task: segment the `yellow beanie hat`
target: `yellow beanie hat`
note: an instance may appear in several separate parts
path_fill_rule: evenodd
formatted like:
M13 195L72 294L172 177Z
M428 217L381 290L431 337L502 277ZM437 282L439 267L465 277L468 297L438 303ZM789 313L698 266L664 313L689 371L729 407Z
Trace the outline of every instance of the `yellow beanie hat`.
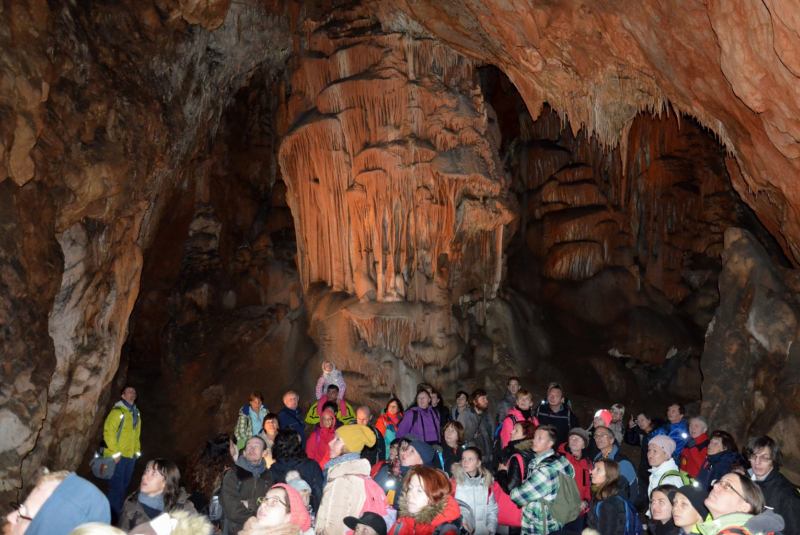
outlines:
M365 446L373 447L376 442L376 435L369 427L362 425L355 424L353 425L348 425L338 428L336 432L342 439L350 452L355 453L361 452Z

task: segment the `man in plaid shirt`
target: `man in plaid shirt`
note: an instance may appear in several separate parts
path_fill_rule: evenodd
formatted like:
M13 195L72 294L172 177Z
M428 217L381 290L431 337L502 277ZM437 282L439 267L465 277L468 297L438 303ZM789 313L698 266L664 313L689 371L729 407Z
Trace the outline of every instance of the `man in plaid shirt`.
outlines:
M540 500L554 501L559 488L558 477L558 472L562 472L571 477L575 476L574 468L564 456L555 456L554 447L557 437L557 431L555 427L548 424L538 426L534 436L532 449L536 455L533 460L529 463L527 477L523 484L511 492L510 496L513 502L523 508L522 515L522 535L543 535L562 529L563 525L551 517L549 509L543 510Z

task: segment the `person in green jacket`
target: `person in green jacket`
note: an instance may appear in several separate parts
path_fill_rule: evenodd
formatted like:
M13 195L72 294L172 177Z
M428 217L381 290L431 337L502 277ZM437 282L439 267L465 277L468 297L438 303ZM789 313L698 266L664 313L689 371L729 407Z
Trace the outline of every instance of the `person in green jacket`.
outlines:
M119 516L134 469L136 460L141 456L140 436L142 424L140 414L135 404L137 393L134 387L126 385L121 392L121 399L114 406L104 421L103 435L106 446L105 455L114 458L116 464L113 475L109 481L108 497L114 522Z
M346 425L356 420L356 415L351 405L343 399L338 399L339 390L338 386L332 384L328 386L325 396L319 399L309 410L305 419L306 423L310 425L314 425L318 424L326 403L331 403L338 421Z
M710 518L705 522L695 526L700 535L759 535L780 532L784 529L783 519L772 511L766 508L763 494L758 486L748 478L740 474L732 472L727 474L713 484L712 489L704 503L710 514Z
M249 400L249 404L245 405L240 409L234 434L236 441L238 450L243 450L247 441L258 434L262 429L264 420L269 411L264 402L264 397L260 391L253 391L250 395Z

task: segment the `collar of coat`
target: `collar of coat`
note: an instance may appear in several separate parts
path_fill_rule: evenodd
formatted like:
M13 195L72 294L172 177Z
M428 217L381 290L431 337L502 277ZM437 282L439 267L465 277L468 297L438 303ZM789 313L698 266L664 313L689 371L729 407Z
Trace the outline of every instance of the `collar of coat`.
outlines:
M454 520L460 516L460 511L457 504L453 498L449 495L440 502L424 507L420 512L415 515L410 513L408 510L406 493L404 491L398 500L398 521L402 521L402 517L406 517L414 519L417 523L426 524L431 524L440 517L443 522L448 522ZM446 514L446 508L451 500L455 506L455 516Z
M490 471L486 467L482 465L480 469L480 474L474 478L470 477L459 463L454 463L451 468L451 472L457 485L465 484L467 478L475 480L483 478L483 485L487 488L491 487L493 481L493 477Z
M514 445L515 450L522 451L532 450L533 440L531 439L527 439L529 440L524 440Z

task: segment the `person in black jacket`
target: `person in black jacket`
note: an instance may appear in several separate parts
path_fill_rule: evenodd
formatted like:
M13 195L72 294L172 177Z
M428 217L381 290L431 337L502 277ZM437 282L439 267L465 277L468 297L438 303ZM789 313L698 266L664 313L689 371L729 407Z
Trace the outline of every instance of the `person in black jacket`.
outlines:
M370 447L365 446L361 453L361 458L369 460L370 466L375 466L378 462L386 459L386 447L384 437L382 433L376 427L372 425L373 416L371 410L368 406L365 405L358 408L356 412L356 423L367 427L372 430L376 437L376 441L374 445Z
M568 405L565 404L564 389L559 383L554 382L548 386L547 395L547 399L542 401L536 411L535 415L540 425L548 424L552 425L556 428L557 434L556 442L553 447L556 451L560 445L568 441L569 430L580 426L577 418Z
M457 421L450 421L444 426L442 434L443 440L441 456L441 462L443 470L452 477L451 468L454 463L460 463L463 452L465 448L465 434L463 425Z
M650 439L655 431L667 423L666 421L658 417L652 418L644 411L640 411L635 418L632 416L624 435L624 440L627 444L635 446L640 446L641 451L640 460L637 471L639 488L644 489L649 488L650 470L651 467L647 458L647 451ZM648 497L645 492L641 492L638 497L635 503L636 508L641 511L647 508L648 502Z
M702 464L695 480L703 489L710 490L712 482L720 479L731 470L732 463L745 460L738 452L738 448L733 436L724 431L716 430L710 434L709 442L706 459Z
M751 439L746 447L745 452L751 464L748 474L761 489L767 506L773 509L775 513L783 517L785 522L784 535L800 535L800 491L796 485L788 480L779 470L782 465L782 457L780 447L771 437L764 435Z
M508 444L501 452L500 463L495 474L495 479L505 493L510 495L512 490L522 485L526 479L528 466L535 455L532 449L533 439L536 430L536 426L532 421L527 420L515 423L512 433L511 438ZM509 527L509 535L519 535L522 527Z
M247 440L243 454L237 460L232 469L226 471L223 477L222 487L219 500L223 511L226 533L237 533L242 530L245 522L251 517L255 516L259 506L258 499L263 498L273 483L272 473L267 468L263 455L267 445L261 437L255 436Z
M597 531L602 535L624 535L626 526L626 513L627 507L624 499L618 495L618 483L620 479L619 465L611 459L601 458L596 462L592 471L592 485L596 489L587 516L587 524L589 528Z
M324 484L322 471L318 463L312 459L308 459L304 449L300 444L299 436L294 429L280 429L277 434L274 441L272 454L275 461L270 470L275 483L286 483L286 474L291 471L297 471L301 477L311 487L311 505L315 514L322 498Z

